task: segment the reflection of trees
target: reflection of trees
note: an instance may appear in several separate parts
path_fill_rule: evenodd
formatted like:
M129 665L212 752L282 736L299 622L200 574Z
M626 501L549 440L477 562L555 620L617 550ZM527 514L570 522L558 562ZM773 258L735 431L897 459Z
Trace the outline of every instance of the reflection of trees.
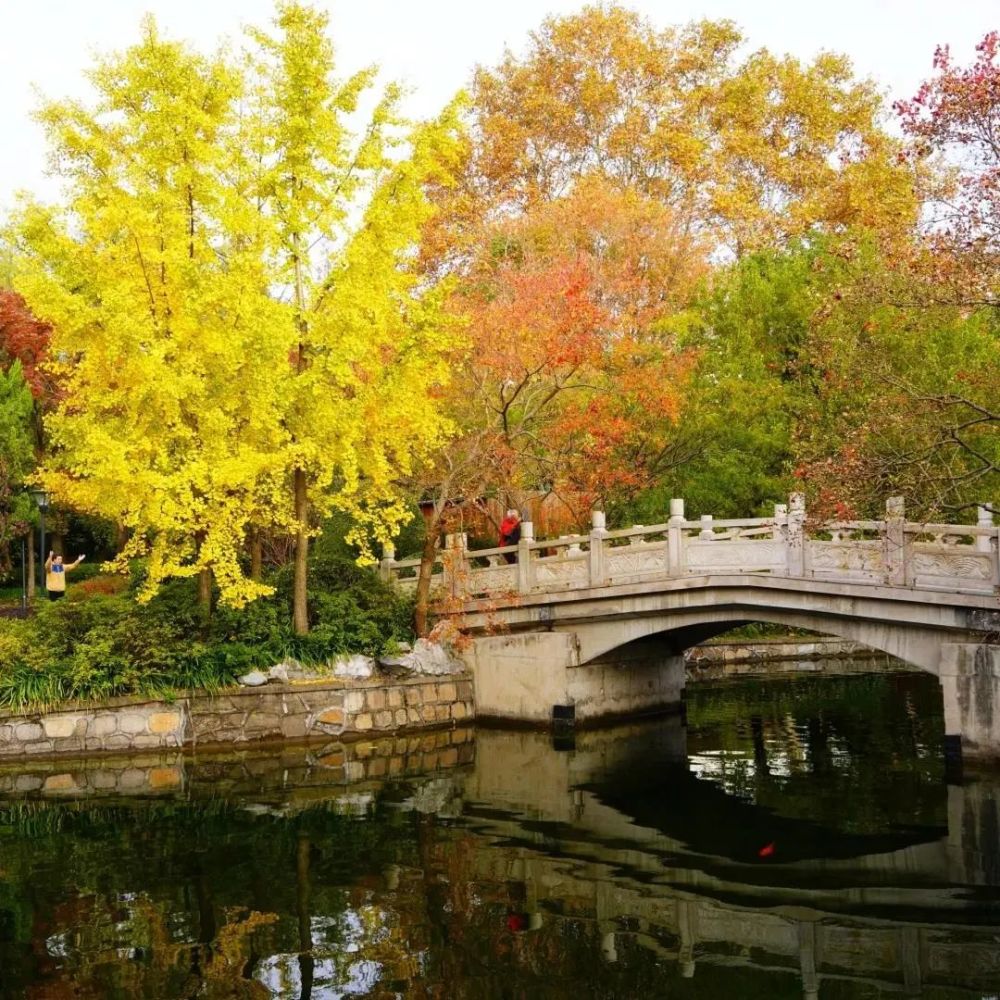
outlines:
M310 841L307 835L303 833L298 836L296 855L296 907L298 923L299 945L299 953L298 957L302 1000L307 1000L311 997L315 962L312 952L312 935L311 926L309 870L310 858Z
M377 819L363 822L339 812L336 800L294 813L245 811L236 803L126 802L114 806L35 802L0 810L0 847L7 881L0 881L0 955L5 983L35 983L39 996L52 996L137 997L204 996L208 997L313 996L322 988L386 982L402 993L421 978L432 947L425 882L416 861L418 817L389 807L376 797Z
M696 773L719 784L729 793L786 816L812 819L850 833L873 832L890 824L939 825L944 821L942 796L928 794L939 787L943 778L940 691L935 677L922 674L874 675L741 681L738 687L728 683L693 685L688 691L688 746ZM703 763L698 756L703 745L712 749Z

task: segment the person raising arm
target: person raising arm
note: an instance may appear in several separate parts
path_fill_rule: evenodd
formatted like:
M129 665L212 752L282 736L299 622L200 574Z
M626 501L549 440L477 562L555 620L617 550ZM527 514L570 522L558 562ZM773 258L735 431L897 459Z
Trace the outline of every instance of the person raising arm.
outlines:
M81 554L74 563L64 564L62 556L51 551L45 563L46 577L46 589L50 600L57 600L65 597L66 587L66 572L75 568L84 560L85 556Z

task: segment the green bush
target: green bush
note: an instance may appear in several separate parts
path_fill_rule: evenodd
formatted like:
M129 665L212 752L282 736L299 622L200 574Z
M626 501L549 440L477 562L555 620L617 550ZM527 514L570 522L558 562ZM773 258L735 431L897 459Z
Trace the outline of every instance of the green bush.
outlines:
M291 630L292 567L286 567L274 575L275 594L238 609L219 607L208 617L198 603L195 580L172 580L145 606L134 599L142 571L135 573L129 593L88 596L71 590L69 599L52 603L39 601L34 615L26 620L0 619L0 706L16 710L74 699L100 699L136 693L162 696L190 688L213 689L234 683L237 677L255 667L267 667L288 657L319 664L339 654L362 653L377 656L411 637L412 603L383 583L373 571L357 566L343 550L331 545L318 549L311 560L309 590L311 633L296 637Z

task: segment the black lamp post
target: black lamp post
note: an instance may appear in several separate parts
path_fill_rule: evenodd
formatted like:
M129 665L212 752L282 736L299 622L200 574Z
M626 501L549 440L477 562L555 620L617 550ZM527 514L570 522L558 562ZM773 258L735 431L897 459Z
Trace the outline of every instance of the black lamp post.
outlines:
M49 506L49 494L44 489L33 489L29 492L37 504L40 514L40 558L39 573L41 580L41 589L45 589L45 569L44 565L45 561L45 512Z

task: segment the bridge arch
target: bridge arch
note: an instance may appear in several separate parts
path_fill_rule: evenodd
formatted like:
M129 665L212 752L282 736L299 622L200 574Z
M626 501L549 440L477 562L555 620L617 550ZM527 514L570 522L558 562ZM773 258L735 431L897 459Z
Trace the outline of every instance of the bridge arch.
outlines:
M938 676L941 662L941 645L950 638L938 630L908 624L904 625L782 609L772 609L749 604L744 606L724 609L703 609L686 612L671 611L616 623L610 630L606 624L576 624L573 629L578 639L580 664L613 660L616 652L639 642L658 641L664 654L677 655L716 636L748 623L765 623L803 629L851 641L896 658Z
M684 681L683 651L738 624L755 621L786 625L843 638L885 653L939 677L943 690L946 740L981 757L1000 755L1000 647L991 641L989 630L998 619L994 597L878 585L854 586L832 581L740 574L643 581L596 589L551 591L527 595L490 607L469 601L457 617L475 639L470 662L475 675L477 711L486 716L540 722L568 711L580 720L619 716L680 702Z

